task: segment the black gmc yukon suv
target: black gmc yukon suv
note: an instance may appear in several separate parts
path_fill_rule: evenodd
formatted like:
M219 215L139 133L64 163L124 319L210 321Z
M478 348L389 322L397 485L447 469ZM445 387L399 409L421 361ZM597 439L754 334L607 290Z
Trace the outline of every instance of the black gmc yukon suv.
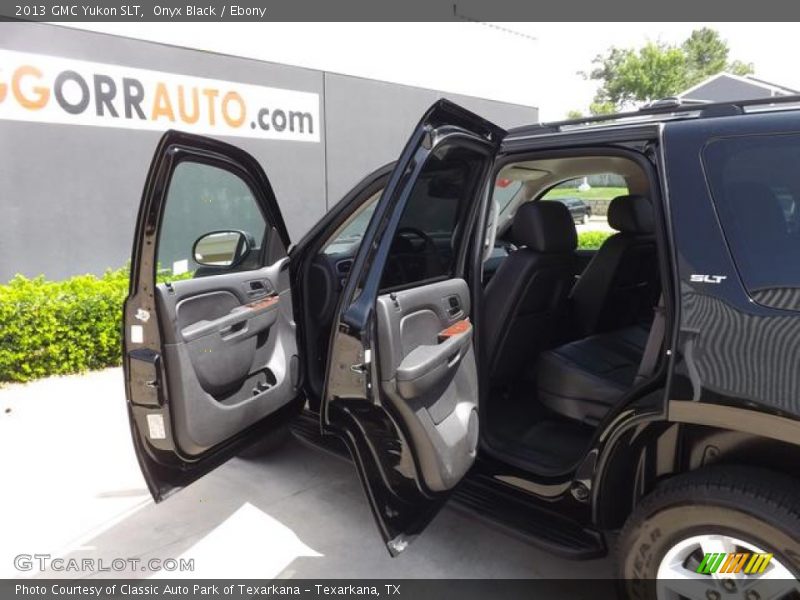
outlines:
M798 97L736 103L659 107L594 119L503 129L445 100L427 111L396 162L369 174L296 245L291 245L274 191L260 165L246 152L222 142L172 131L163 136L146 182L133 248L131 287L125 307L124 363L132 437L153 498L161 500L255 443L265 450L287 429L316 444L343 449L352 457L381 535L392 555L403 551L448 501L514 530L554 553L575 558L598 557L616 540L620 579L631 596L658 592L664 597L796 598L800 558L800 116ZM608 206L608 224L614 232L597 250L578 250L574 220L564 203L542 200L548 191L567 180L609 173L628 188Z

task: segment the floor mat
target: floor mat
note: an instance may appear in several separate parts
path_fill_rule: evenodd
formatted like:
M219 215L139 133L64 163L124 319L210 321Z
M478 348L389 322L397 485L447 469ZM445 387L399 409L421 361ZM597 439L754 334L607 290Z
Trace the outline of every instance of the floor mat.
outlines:
M501 450L512 454L532 463L544 471L561 472L572 466L584 455L595 429L589 425L558 416L529 399L517 397L501 406L495 405L494 414L490 414L489 425L502 444Z

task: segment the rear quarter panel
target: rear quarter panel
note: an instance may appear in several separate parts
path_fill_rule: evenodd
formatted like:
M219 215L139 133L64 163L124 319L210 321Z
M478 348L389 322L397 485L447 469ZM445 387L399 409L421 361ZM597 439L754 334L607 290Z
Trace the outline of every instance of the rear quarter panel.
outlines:
M678 122L665 125L664 148L669 214L676 250L679 279L679 329L670 399L741 407L781 414L796 420L800 415L800 312L766 307L753 301L744 286L732 257L710 193L701 158L703 149L710 141L721 137L747 135L768 135L800 131L800 112L751 115ZM800 269L799 265L785 265L789 269ZM704 282L698 275L710 275ZM716 283L714 276L725 277Z

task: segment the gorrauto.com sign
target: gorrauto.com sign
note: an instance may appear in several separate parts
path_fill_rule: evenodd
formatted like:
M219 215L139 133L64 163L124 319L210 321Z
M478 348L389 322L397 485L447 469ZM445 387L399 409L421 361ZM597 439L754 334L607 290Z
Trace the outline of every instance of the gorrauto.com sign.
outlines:
M0 119L61 124L155 130L178 129L199 134L313 142L320 142L319 94L246 84L28 53L0 50Z

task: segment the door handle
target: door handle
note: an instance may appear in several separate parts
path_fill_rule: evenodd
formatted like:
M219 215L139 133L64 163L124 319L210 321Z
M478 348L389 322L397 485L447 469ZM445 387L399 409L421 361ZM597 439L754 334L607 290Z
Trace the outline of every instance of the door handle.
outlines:
M271 283L268 279L253 279L255 280L250 280L242 284L248 297L256 297L265 296L274 293L274 289Z
M461 355L460 350L454 354L448 359L447 364L448 369L451 369L457 365L461 357Z
M233 324L223 328L219 330L220 335L224 337L237 333L243 330L246 326L246 321L240 321Z

